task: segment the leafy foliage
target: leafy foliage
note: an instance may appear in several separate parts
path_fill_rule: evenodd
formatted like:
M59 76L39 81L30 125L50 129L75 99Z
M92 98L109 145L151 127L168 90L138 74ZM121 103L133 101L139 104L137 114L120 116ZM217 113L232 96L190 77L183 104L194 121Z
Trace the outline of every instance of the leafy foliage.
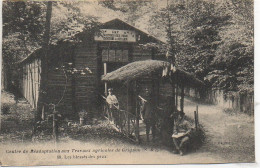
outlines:
M21 1L17 2L5 1L3 4L3 51L4 63L12 64L17 61L27 56L38 48L42 47L43 40L43 36L45 20L46 10L47 7L46 2L29 2ZM86 29L92 28L94 26L98 23L96 17L89 15L83 15L81 12L80 6L82 2L64 1L58 2L53 2L53 14L51 20L51 31L50 38L51 44L55 44L61 41L69 41L73 40L74 35Z
M242 93L248 92L251 93L253 92L254 75L253 72L254 59L253 28L253 1L234 1L225 4L228 10L228 14L232 16L231 24L225 26L219 34L221 38L221 43L216 51L216 55L212 64L215 69L222 71L222 73L211 73L220 77L217 81L215 80L211 81L213 84L218 85L218 83L223 85L222 87L229 91L238 91Z
M36 2L34 3L30 2L26 3L21 1L22 2L16 2L4 1L3 4L3 56L4 64L8 65L13 63L13 62L17 61L28 54L33 50L38 47L38 44L41 44L42 40L43 24L43 12L44 4Z
M253 93L253 1L233 1L229 0L217 1L211 1L197 0L195 1L191 1L173 2L169 3L168 7L161 9L150 18L151 27L149 31L157 36L166 36L168 39L173 38L172 42L174 46L174 52L176 59L176 64L186 70L195 73L199 78L208 80L212 85L213 87L223 89L228 92L231 91L244 93L245 92ZM169 28L171 28L171 37L169 37ZM170 26L168 20L169 16L170 18ZM162 28L166 31L161 32Z
M139 18L140 18L147 13L151 12L152 4L153 4L152 1L142 0L132 0L134 1L124 0L118 1L114 0L102 1L102 0L98 2L100 4L115 11L119 11L123 13L127 22L133 25L135 25Z

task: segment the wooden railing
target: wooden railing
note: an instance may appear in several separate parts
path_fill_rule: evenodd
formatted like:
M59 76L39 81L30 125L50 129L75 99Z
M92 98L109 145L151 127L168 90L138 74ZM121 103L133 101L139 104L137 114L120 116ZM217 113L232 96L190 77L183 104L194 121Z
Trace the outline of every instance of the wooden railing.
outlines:
M138 123L139 125L139 118L137 121L137 117L136 115L126 111L127 110L123 110L114 108L112 110L106 103L106 107L104 108L105 112L105 116L114 127L118 131L122 133L133 140L138 141L139 141L139 128L137 124Z

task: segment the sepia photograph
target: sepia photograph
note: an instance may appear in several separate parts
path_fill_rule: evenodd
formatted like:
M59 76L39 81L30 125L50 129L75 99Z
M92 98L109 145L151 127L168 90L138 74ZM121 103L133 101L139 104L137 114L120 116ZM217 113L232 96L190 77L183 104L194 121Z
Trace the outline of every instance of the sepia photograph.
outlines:
M0 166L85 165L146 165L240 163L255 163L254 90L254 0L99 0L17 1L7 0L2 2L2 32L0 140Z

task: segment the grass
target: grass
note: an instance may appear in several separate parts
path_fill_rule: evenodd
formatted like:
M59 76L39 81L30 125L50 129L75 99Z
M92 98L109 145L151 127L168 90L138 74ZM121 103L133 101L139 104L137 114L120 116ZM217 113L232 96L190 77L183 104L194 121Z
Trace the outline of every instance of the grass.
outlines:
M13 95L7 92L3 91L2 90L1 97L1 110L5 109L7 111L2 111L1 122L1 131L0 135L1 137L0 141L3 142L19 142L30 141L31 139L32 129L34 116L34 112L29 105L25 101L21 101L21 102L17 104L15 100Z

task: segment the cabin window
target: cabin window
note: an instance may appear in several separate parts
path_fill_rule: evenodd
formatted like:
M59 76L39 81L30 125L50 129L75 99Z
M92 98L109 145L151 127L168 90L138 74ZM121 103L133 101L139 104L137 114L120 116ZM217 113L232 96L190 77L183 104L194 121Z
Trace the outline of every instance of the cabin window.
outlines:
M103 50L102 51L102 61L105 62L128 62L129 54L128 50L116 49L117 50L111 49L109 50L105 49Z

